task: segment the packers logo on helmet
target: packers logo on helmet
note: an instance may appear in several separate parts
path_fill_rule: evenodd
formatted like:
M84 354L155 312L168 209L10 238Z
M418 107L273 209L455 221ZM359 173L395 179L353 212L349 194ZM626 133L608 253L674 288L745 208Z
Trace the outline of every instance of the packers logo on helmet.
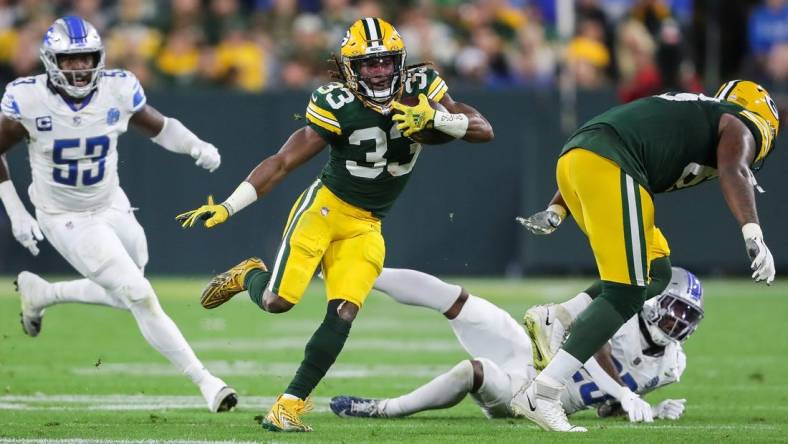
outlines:
M405 65L406 53L404 43L395 28L383 19L371 17L365 17L354 22L347 31L341 45L339 67L346 86L353 91L364 104L380 112L385 112L391 102L401 95L405 73Z
M751 81L743 80L733 80L723 84L715 95L716 98L738 104L747 111L742 113L755 123L761 132L763 142L759 152L756 156L755 162L761 161L767 156L774 146L774 142L779 130L779 114L775 103L765 88ZM761 119L754 119L746 114L746 112L754 114Z

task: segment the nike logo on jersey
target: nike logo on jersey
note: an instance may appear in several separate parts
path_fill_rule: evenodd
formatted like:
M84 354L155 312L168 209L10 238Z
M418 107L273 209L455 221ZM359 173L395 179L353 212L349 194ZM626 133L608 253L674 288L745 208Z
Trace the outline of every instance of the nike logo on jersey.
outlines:
M534 412L536 409L536 408L532 402L529 395L526 392L526 397L528 402L530 411Z
M550 310L548 307L546 311L545 324L549 327L552 323L550 319Z

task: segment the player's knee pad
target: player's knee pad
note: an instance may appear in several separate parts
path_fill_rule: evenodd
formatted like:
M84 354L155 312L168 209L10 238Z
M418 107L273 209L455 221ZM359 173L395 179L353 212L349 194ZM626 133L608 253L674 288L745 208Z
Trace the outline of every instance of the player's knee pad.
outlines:
M470 392L474 381L474 371L473 366L470 360L463 360L456 365L446 373L449 377L453 379L456 386L462 387L465 391Z
M512 397L511 381L509 375L505 372L497 365L488 359L484 358L473 359L482 365L483 380L478 390L470 395L488 417L506 417L510 416L509 409L509 403Z
M156 302L156 306L158 303L155 293L149 281L143 277L124 279L116 288L112 290L113 295L124 301L129 305L137 304L141 302Z
M646 298L646 287L641 287L606 281L602 281L602 293L600 297L606 300L625 320L630 318L641 310Z

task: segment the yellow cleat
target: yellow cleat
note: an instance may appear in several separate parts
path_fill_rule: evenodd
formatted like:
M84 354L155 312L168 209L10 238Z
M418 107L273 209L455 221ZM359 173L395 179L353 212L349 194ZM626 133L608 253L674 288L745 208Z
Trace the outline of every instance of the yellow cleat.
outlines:
M312 401L308 398L307 400L295 399L286 399L280 394L261 424L264 429L276 432L308 432L314 430L310 427L302 422L300 416L310 411L313 407Z
M548 304L544 305L537 305L528 309L524 317L524 324L528 335L531 340L534 366L539 371L543 370L553 358L563 343L568 333L567 326L571 325L571 318L567 310L557 304Z
M231 299L235 295L245 290L244 283L245 278L249 271L256 269L267 271L267 268L261 259L253 257L245 260L228 270L212 278L208 285L202 293L200 301L202 306L207 309L211 309L215 308Z

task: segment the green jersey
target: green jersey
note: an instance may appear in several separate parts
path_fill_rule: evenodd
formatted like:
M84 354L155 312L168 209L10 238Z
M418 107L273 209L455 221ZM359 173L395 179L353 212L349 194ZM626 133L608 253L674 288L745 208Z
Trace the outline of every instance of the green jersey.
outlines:
M391 115L384 115L364 105L344 84L334 82L319 87L312 95L306 111L307 124L322 136L330 146L329 160L321 172L320 179L324 185L341 199L355 206L370 211L378 218L384 217L405 186L421 150L421 145L401 135L391 119ZM435 70L427 68L409 70L404 83L403 96L417 96L421 93L438 102L445 94L448 88L443 80Z
M769 146L773 137L764 120L758 116L733 103L701 95L686 93L671 93L641 99L613 108L589 121L576 131L563 148L562 154L579 147L596 153L615 162L625 172L652 193L666 192L693 186L717 176L717 153L719 120L723 114L730 114L739 118L752 132L759 150L762 145Z

